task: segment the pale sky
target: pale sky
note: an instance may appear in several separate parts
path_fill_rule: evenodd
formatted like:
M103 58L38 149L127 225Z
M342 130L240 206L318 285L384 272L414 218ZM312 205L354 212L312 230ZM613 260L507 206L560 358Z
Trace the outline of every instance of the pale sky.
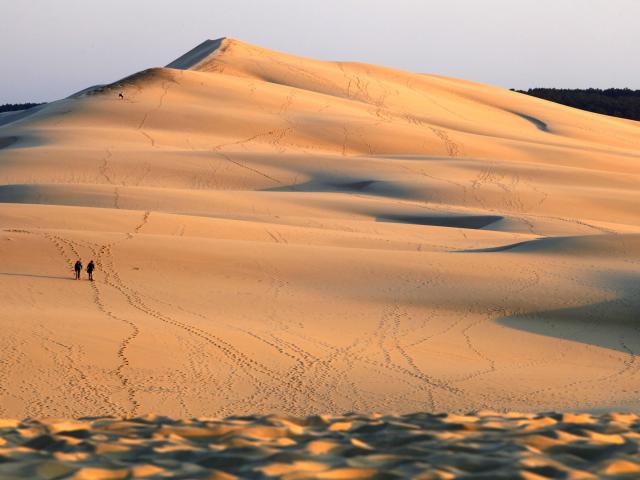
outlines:
M148 67L165 65L204 40L226 36L280 51L323 59L367 62L424 73L434 73L516 88L543 87L628 87L640 90L640 0L229 0L100 0L0 0L0 56L3 68L0 72L0 103L55 100L94 84L108 83Z

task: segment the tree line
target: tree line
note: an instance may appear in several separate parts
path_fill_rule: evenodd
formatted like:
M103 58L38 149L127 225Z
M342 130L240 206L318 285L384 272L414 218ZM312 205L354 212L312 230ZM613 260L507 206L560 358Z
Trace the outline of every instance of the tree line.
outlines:
M526 90L511 90L514 91L568 106L588 111L606 115L640 121L640 90L609 88L611 89L567 89L545 88L535 88Z
M19 104L6 104L0 105L0 113L2 112L15 111L23 110L35 107L39 105L42 105L42 103L21 103Z

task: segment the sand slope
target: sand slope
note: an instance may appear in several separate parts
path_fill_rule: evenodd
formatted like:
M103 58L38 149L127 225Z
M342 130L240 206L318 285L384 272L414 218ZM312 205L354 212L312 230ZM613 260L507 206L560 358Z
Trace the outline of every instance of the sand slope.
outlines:
M640 386L638 315L640 304L640 124L575 110L486 85L353 63L322 62L281 54L226 38L205 43L163 68L150 69L108 86L96 87L38 109L0 118L0 415L27 417L154 413L179 416L280 412L289 414L493 409L637 409ZM95 283L72 281L71 265L78 256L98 263Z

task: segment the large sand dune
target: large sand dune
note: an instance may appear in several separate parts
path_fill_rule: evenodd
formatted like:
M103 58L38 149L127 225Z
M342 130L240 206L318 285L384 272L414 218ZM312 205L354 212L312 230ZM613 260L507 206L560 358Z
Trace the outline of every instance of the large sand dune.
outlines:
M149 69L107 86L95 87L40 108L0 117L0 417L160 414L177 416L278 413L290 414L477 410L632 409L640 408L640 123L583 112L486 85L354 63L321 62L273 52L230 39L206 42L164 68ZM71 264L79 257L98 264L95 283L72 281Z

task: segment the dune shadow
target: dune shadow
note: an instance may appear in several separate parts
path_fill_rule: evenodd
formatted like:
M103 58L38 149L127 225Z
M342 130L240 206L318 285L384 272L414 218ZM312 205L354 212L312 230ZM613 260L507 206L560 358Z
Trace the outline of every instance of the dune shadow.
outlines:
M16 143L18 139L18 137L12 136L8 137L0 137L0 149L3 149L8 147Z
M475 216L463 215L457 215L425 216L388 214L390 215L380 215L375 219L380 222L402 223L427 226L433 226L470 229L480 229L504 219L500 216L482 215Z
M8 184L0 186L0 203L42 203L40 202L33 202L34 198L37 197L37 192L38 186L32 185L26 185Z
M342 193L363 194L382 197L405 198L409 199L413 197L410 189L396 183L387 181L371 179L340 179L324 177L317 175L308 182L271 188L262 189L261 191L276 192L291 192L291 191L315 193Z
M549 133L550 131L547 124L541 120L535 117L519 112L513 111L509 112L523 119L528 121L541 131Z
M457 253L505 252L519 254L535 253L545 255L559 255L577 257L595 256L601 258L607 257L614 259L631 261L640 260L640 234L604 234L574 235L551 237L543 237L492 247L462 250L456 250Z
M378 182L375 180L365 180L361 181L349 182L342 184L336 184L334 185L336 188L349 190L362 191L366 189L371 186Z
M166 65L166 68L172 68L185 70L192 67L220 48L223 44L225 38L221 38L213 40L206 40L194 48L178 58Z
M607 288L621 292L620 296L615 299L578 306L508 316L497 319L497 323L504 326L533 334L567 340L617 351L628 354L640 355L640 348L635 352L634 345L640 344L638 335L640 304L640 298L638 287L640 280L637 275L624 274L610 277L606 281Z
M491 247L475 249L455 250L454 253L487 253L502 252L514 250L517 251L522 247L526 247L530 246L536 242L539 242L545 239L536 239L534 240L529 240L495 247Z
M47 275L29 274L25 273L5 272L0 272L0 276L7 276L24 277L41 278L45 279L64 280L76 280L71 276L53 276Z

